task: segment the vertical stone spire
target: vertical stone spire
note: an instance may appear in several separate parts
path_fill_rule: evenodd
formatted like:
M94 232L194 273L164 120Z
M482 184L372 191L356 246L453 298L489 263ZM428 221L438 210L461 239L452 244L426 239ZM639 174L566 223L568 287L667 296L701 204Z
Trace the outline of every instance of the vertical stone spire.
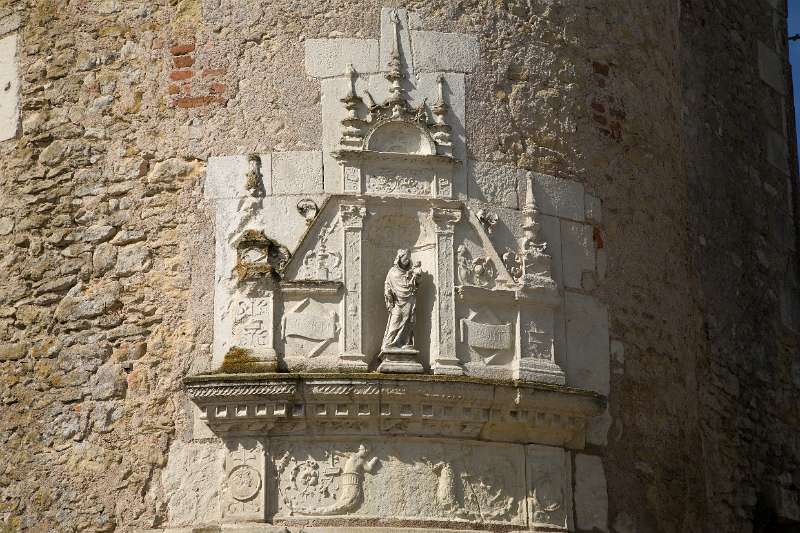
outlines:
M452 156L453 149L451 135L452 131L451 127L447 124L445 119L450 108L445 96L446 88L444 75L440 74L437 78L437 89L438 97L437 101L432 108L432 112L434 116L434 123L431 127L432 133L437 145L437 150L440 155Z
M349 89L347 93L340 101L344 104L347 111L347 117L341 121L342 126L340 144L344 146L349 146L360 147L364 136L362 129L364 122L358 115L358 106L362 103L362 99L356 94L356 81L358 76L352 65L353 64L347 64L347 74L349 78Z
M538 210L533 189L533 173L529 171L526 175L526 185L525 203L522 210L523 218L522 228L523 236L520 242L521 266L521 284L526 287L532 287L553 286L552 273L552 259L546 252L547 246L540 233L540 225L537 220Z
M386 102L393 104L393 114L399 115L400 107L406 105L406 97L404 88L402 86L402 81L405 77L402 71L401 55L399 39L400 23L400 19L396 10L393 10L390 15L390 20L393 26L392 33L392 49L389 61L387 65L388 69L385 77L389 83L389 97Z

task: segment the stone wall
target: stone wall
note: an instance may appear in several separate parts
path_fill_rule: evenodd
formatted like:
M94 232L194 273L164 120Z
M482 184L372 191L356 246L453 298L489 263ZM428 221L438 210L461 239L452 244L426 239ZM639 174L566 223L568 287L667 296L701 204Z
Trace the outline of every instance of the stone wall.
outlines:
M692 294L702 318L703 331L695 364L698 395L696 432L705 476L706 511L731 530L751 530L742 524L751 523L754 531L789 531L800 519L799 449L796 428L798 418L800 299L798 290L797 215L798 186L792 114L791 79L787 64L786 5L781 1L735 3L682 2L681 23L685 167L690 194L688 238L691 268L697 275ZM708 27L724 28L726 38L708 33Z
M611 378L608 413L590 429L588 446L573 460L578 531L761 531L780 520L798 520L798 375L798 276L796 254L796 155L785 150L793 134L791 100L786 93L784 4L780 1L654 1L406 2L422 30L475 34L480 52L475 71L466 77L465 126L470 160L497 167L528 169L588 194L578 240L564 268L573 268L568 298L595 298L608 308ZM182 378L210 367L212 358L214 215L202 191L209 157L322 150L321 84L303 68L307 40L329 38L378 39L382 3L177 0L159 3L115 0L7 1L0 9L0 139L0 272L0 448L0 522L7 531L125 531L206 520L203 514L182 515L214 498L200 489L212 482L195 466L221 463L208 441L193 439ZM511 171L505 185L487 184L480 200L518 209L519 178Z

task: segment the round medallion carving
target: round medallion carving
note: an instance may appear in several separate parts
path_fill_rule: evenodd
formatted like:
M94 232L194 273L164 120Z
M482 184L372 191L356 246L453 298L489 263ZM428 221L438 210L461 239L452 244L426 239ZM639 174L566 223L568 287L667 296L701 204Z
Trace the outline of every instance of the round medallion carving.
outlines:
M228 484L233 498L239 501L249 500L257 494L261 486L261 476L256 469L248 465L239 465L232 469L228 475Z

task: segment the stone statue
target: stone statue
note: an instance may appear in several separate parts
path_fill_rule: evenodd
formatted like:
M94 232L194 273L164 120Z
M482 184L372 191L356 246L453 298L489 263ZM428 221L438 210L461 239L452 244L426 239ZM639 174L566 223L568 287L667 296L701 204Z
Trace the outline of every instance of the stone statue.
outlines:
M419 262L412 263L409 249L398 249L392 266L386 276L384 287L385 302L389 315L382 344L381 358L382 362L378 370L382 372L422 372L422 367L416 356L420 353L415 349L414 332L416 317L416 295L422 268Z
M393 265L387 274L384 286L384 297L389 316L382 345L382 349L401 348L414 348L414 331L416 307L416 294L420 272L419 263L412 267L410 252L406 249L400 249L397 253Z

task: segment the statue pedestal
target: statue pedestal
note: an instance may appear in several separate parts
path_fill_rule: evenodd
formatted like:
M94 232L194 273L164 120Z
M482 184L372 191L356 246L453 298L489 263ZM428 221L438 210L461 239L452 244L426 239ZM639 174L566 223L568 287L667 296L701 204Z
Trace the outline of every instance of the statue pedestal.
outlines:
M383 350L380 355L381 362L377 370L382 373L424 373L423 367L419 361L419 351L412 348L393 348Z

